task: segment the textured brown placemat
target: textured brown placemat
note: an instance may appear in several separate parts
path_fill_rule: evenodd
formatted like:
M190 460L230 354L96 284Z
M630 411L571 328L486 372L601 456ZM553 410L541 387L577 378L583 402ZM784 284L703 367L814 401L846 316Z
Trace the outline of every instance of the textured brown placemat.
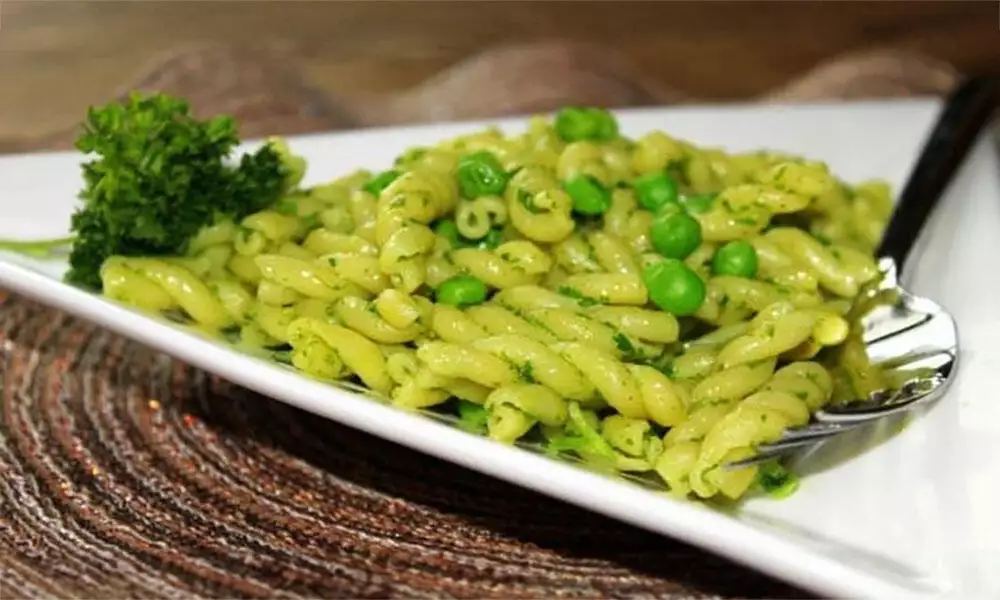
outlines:
M0 383L3 392L0 431L0 597L171 598L210 597L682 597L687 596L802 597L808 594L681 543L641 531L405 449L254 394L63 313L0 290ZM609 49L556 42L505 47L472 59L403 94L348 104L316 90L287 68L292 60L222 46L188 48L161 59L128 87L167 91L188 97L202 114L226 112L238 117L247 136L442 119L479 117L548 109L570 102L619 106L659 104L689 100L683 93L645 79ZM849 56L822 66L765 99L805 99L939 94L953 86L957 75L947 66L923 57L888 51ZM69 147L75 132L68 128L31 140L0 140L0 151Z

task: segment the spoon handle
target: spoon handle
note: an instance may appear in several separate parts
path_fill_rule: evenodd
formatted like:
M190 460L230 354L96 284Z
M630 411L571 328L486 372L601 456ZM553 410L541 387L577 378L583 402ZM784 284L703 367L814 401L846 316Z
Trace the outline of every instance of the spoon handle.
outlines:
M900 196L882 239L877 256L893 258L897 272L902 272L903 265L928 218L996 108L1000 86L1000 76L982 76L967 79L956 88L947 99Z

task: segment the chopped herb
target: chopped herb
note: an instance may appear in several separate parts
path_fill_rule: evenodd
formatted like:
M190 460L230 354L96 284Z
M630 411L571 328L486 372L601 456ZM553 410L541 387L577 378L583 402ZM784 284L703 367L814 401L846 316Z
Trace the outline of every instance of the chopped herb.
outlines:
M557 291L561 295L575 299L580 306L584 308L600 304L600 302L583 294L577 289L570 286L560 286Z
M579 452L586 449L590 446L590 442L586 438L579 436L560 435L552 438L547 442L546 449L550 454L557 454L563 452Z
M787 497L796 491L799 485L799 478L778 463L774 462L761 465L758 470L756 482L758 487L765 493L774 498L778 499Z
M277 350L272 353L272 359L279 363L283 364L292 365L292 350L286 349L281 350Z
M821 233L813 232L812 236L824 246L829 246L832 244L832 240L827 236Z
M240 243L247 243L255 231L248 227L242 225L238 225L235 236Z
M381 192L400 176L400 172L393 170L389 170L378 174L362 185L362 190L371 194L377 197L381 194Z
M535 383L536 381L533 375L533 364L529 361L527 361L522 364L516 366L518 377L522 380L528 383Z
M530 324L543 330L557 338L559 337L544 321L517 308L512 306L504 305L505 308L518 317Z
M318 213L312 213L302 218L301 221L302 224L306 230L311 230L316 228L320 225L321 221L320 217Z
M569 429L578 435L585 442L582 447L575 449L579 452L599 456L611 460L615 459L616 455L612 447L588 421L584 412L576 402L569 402Z
M625 334L618 332L613 335L612 339L615 343L618 350L622 352L624 360L633 362L645 359L643 353L638 350L630 339Z
M230 343L234 344L239 343L241 336L241 330L239 326L231 326L220 330L220 333L223 338Z
M296 202L289 198L283 198L274 205L274 210L279 213L286 215L296 215L298 210L298 206Z
M486 432L489 415L487 410L482 406L468 401L458 400L459 427L471 433L481 434Z

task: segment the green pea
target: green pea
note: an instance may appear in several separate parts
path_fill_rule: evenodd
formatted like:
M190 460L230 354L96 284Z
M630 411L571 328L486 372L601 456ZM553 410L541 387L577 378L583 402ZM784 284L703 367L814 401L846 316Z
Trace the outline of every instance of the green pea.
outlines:
M434 231L449 241L452 248L462 247L464 245L456 223L453 219L441 219L434 225Z
M580 175L572 178L564 184L564 189L571 197L574 210L580 214L589 215L600 215L607 211L611 203L610 193L603 187L599 181L588 175Z
M656 252L668 258L684 259L698 248L702 241L701 227L698 221L685 213L669 213L659 215L650 225L650 241Z
M689 316L694 314L702 305L706 297L706 286L699 276L679 259L666 259L649 266L643 270L642 277L652 302L661 309L676 316Z
M684 196L679 199L680 203L689 213L696 214L707 212L713 205L716 195L714 194L701 194L690 196Z
M436 297L438 302L458 307L469 306L479 304L485 301L487 294L487 287L485 283L474 276L466 275L457 275L441 283L436 290Z
M566 107L557 112L555 123L555 130L558 136L565 142L572 142L585 140L602 141L609 141L615 139L618 134L618 125L614 116L605 109L589 107Z
M613 114L607 110L595 108L591 110L595 112L595 119L597 123L592 139L596 141L611 141L617 138L619 133L619 129L617 121Z
M676 182L668 175L664 173L650 173L636 179L633 186L640 205L654 213L658 212L667 205L678 202L678 187Z
M712 261L712 272L716 275L727 275L748 278L752 278L756 276L759 264L757 253L751 244L742 240L735 240L724 245L716 251Z
M478 248L491 250L497 248L503 241L503 235L502 231L496 228L492 228L477 245Z
M508 175L494 155L486 151L481 151L463 156L458 163L456 174L461 192L464 198L474 199L482 196L502 194L506 188L508 180Z
M371 179L362 186L363 190L373 195L377 196L402 174L394 170L388 170L380 173Z

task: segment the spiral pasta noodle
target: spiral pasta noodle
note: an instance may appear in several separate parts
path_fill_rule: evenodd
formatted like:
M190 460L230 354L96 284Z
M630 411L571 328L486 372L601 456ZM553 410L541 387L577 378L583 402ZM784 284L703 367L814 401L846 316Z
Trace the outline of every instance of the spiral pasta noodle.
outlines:
M384 172L357 171L310 188L299 185L306 163L281 144L291 190L275 205L236 221L218 221L189 240L184 256L111 257L101 270L105 294L114 300L196 326L323 381L365 390L396 408L449 417L501 443L526 445L661 484L679 497L738 499L761 486L757 467L725 468L800 425L827 404L866 396L884 385L883 372L866 357L858 323L868 288L881 277L872 253L891 210L891 191L880 181L851 185L836 178L823 163L771 152L727 153L654 131L632 140L620 134L613 116L599 109L573 108L530 120L523 134L488 128L404 153Z

